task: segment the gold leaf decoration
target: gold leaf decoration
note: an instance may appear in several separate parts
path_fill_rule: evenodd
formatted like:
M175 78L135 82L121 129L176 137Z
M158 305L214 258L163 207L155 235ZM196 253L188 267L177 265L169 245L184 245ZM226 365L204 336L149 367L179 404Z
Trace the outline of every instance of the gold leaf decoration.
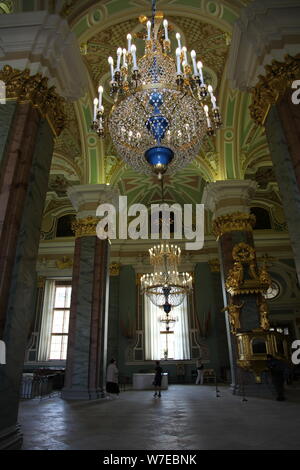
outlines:
M56 136L59 136L65 126L66 118L64 111L65 99L56 94L55 87L48 87L48 77L43 77L40 73L31 76L28 68L22 71L15 69L8 65L5 65L0 72L0 79L6 84L6 95L7 99L15 100L22 104L30 102L34 107L38 108L42 116L48 120Z

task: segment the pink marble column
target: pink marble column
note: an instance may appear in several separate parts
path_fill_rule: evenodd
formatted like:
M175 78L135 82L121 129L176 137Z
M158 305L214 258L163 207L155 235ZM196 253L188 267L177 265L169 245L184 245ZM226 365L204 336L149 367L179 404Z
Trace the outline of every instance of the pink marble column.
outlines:
M0 338L3 334L4 324L12 272L16 252L16 248L27 191L30 179L30 173L37 135L40 122L40 116L37 109L33 108L31 104L17 104L5 151L3 157L0 184L0 296L1 300L0 307Z

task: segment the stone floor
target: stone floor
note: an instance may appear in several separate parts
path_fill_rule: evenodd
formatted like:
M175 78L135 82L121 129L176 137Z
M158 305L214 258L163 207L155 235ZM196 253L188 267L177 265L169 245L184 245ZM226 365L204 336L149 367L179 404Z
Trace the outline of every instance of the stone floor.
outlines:
M61 450L66 449L79 450L83 449L94 450L134 450L245 449L300 449L300 389L288 390L288 401L280 402L272 400L253 398L243 401L241 397L233 396L227 387L220 387L220 397L217 399L214 387L209 385L200 386L190 385L173 385L162 394L162 398L153 398L152 391L124 391L118 398L87 402L65 402L59 397L25 401L21 403L19 419L24 435L24 449L37 450Z

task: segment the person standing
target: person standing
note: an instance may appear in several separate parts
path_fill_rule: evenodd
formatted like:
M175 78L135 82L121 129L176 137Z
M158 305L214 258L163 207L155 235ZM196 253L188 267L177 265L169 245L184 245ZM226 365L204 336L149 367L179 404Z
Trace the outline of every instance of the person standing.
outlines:
M156 361L155 376L153 384L155 388L155 390L154 397L159 396L157 397L161 397L161 386L163 369L162 368L160 365L160 361Z
M115 394L119 395L120 391L119 392L118 377L119 374L115 359L111 359L110 363L107 368L106 381L106 390L108 393Z
M203 385L204 379L204 366L201 359L199 358L197 361L196 365L197 369L197 373L196 384L200 384Z
M270 371L273 385L277 395L276 401L285 401L284 389L285 375L287 369L287 365L283 361L276 358L270 354L267 354L267 365Z

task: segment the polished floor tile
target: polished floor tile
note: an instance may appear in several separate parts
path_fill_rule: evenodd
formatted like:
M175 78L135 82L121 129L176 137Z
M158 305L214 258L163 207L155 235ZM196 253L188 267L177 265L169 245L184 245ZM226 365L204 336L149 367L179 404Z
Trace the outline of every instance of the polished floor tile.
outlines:
M217 399L214 387L207 385L203 386L187 385L172 385L162 395L162 399L154 398L151 391L128 391L121 393L119 398L87 402L67 402L58 397L36 400L22 401L20 409L19 419L24 435L24 449L59 450L71 449L108 450L163 450L218 449L300 449L299 433L300 425L300 391L295 387L288 390L288 401L284 402L250 397L245 403L239 396L233 396L227 387L220 387L221 396Z

